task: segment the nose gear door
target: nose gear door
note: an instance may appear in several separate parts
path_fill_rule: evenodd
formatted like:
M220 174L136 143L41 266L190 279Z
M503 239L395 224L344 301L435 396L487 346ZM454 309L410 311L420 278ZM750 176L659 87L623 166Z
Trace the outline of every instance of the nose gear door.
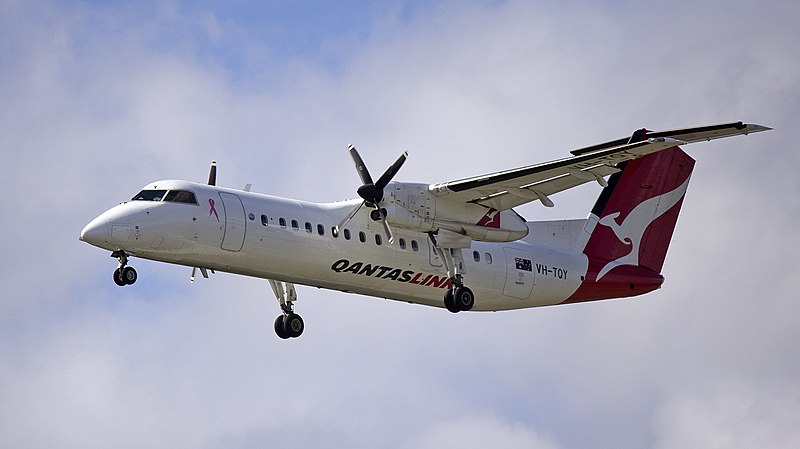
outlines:
M243 246L246 228L246 223L244 207L239 197L231 193L220 192L219 195L222 200L225 218L225 226L224 233L221 245L221 249L232 251L240 251Z

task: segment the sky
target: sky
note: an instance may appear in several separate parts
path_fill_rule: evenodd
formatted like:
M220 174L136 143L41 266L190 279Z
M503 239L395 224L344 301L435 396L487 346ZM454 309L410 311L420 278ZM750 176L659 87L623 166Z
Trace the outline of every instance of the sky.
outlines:
M793 134L800 116L799 2L718 1L627 2L407 1L60 2L0 0L0 134L3 252L0 271L0 447L123 448L338 447L367 448L511 447L542 448L799 448L800 444L800 323L798 242L800 150ZM771 132L687 146L697 163L665 265L663 289L637 298L498 313L462 313L299 286L297 308L307 324L302 338L283 342L271 328L279 309L266 281L221 273L189 284L190 269L134 259L140 279L122 290L111 281L116 260L77 239L84 224L156 179L206 180L210 160L219 162L218 184L318 202L354 198L359 181L346 149L353 142L373 171L381 171L405 149L410 155L397 180L436 183L564 157L572 149L626 136L639 127L659 130L740 121L774 127ZM518 210L527 219L585 218L600 189L594 184L552 196L556 208L525 205Z

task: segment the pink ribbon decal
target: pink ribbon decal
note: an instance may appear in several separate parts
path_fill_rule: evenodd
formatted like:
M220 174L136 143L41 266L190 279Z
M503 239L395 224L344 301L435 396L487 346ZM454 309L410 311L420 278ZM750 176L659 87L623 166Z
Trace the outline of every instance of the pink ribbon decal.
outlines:
M210 206L209 216L209 218L213 212L214 215L217 219L220 222L219 217L215 208L215 203L214 199L209 199L208 202Z

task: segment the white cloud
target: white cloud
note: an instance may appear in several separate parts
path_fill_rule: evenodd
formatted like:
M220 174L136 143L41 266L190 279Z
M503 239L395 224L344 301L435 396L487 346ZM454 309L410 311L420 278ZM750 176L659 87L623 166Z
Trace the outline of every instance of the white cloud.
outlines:
M521 423L509 423L499 419L495 416L479 416L475 417L467 417L435 423L418 438L406 447L419 449L428 448L456 447L463 448L484 448L488 447L505 448L554 449L558 447Z
M423 447L460 441L465 445L489 442L498 447L660 447L722 445L796 446L797 390L797 274L795 226L800 210L791 195L800 188L792 170L800 157L791 135L799 105L800 64L790 56L800 35L791 22L799 7L791 3L754 7L746 3L636 5L447 4L407 18L399 7L375 16L366 37L319 35L326 58L281 57L247 25L172 3L123 10L5 3L0 9L0 147L3 157L3 260L0 264L0 445L14 447L262 447L266 445L329 447ZM309 328L299 341L280 342L270 330L277 309L265 282L222 274L189 286L187 269L136 260L141 278L134 288L120 290L111 283L112 258L76 240L84 223L155 178L204 179L210 158L220 161L220 183L276 194L324 201L353 196L358 180L345 146L357 143L372 171L380 171L404 148L412 154L399 178L433 182L562 157L571 148L619 137L639 127L667 128L742 119L776 127L776 132L689 147L698 164L667 261L665 289L641 298L509 313L452 315L438 310L302 287L298 306ZM598 192L594 186L555 196L556 208L524 207L527 217L583 217Z
M755 447L788 448L796 447L800 442L800 416L797 412L800 401L797 385L781 385L767 384L755 385L734 380L724 380L717 383L702 383L702 388L682 389L665 403L656 416L657 448L692 447L715 448L750 448Z

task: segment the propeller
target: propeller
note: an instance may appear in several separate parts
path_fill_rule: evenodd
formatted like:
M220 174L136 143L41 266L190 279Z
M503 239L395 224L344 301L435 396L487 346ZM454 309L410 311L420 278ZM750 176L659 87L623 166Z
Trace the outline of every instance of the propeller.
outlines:
M208 180L208 185L215 186L216 184L216 180L217 170L216 161L212 159L211 163Z
M358 195L364 200L358 206L347 215L337 227L337 231L348 223L358 212L364 205L376 209L372 213L374 217L381 221L390 245L393 241L393 235L386 219L386 211L379 206L384 196L384 189L396 174L404 163L408 156L408 152L403 152L398 158L380 177L377 181L374 181L360 155L354 146L350 145L348 149L353 160L361 180L362 184L357 190Z

